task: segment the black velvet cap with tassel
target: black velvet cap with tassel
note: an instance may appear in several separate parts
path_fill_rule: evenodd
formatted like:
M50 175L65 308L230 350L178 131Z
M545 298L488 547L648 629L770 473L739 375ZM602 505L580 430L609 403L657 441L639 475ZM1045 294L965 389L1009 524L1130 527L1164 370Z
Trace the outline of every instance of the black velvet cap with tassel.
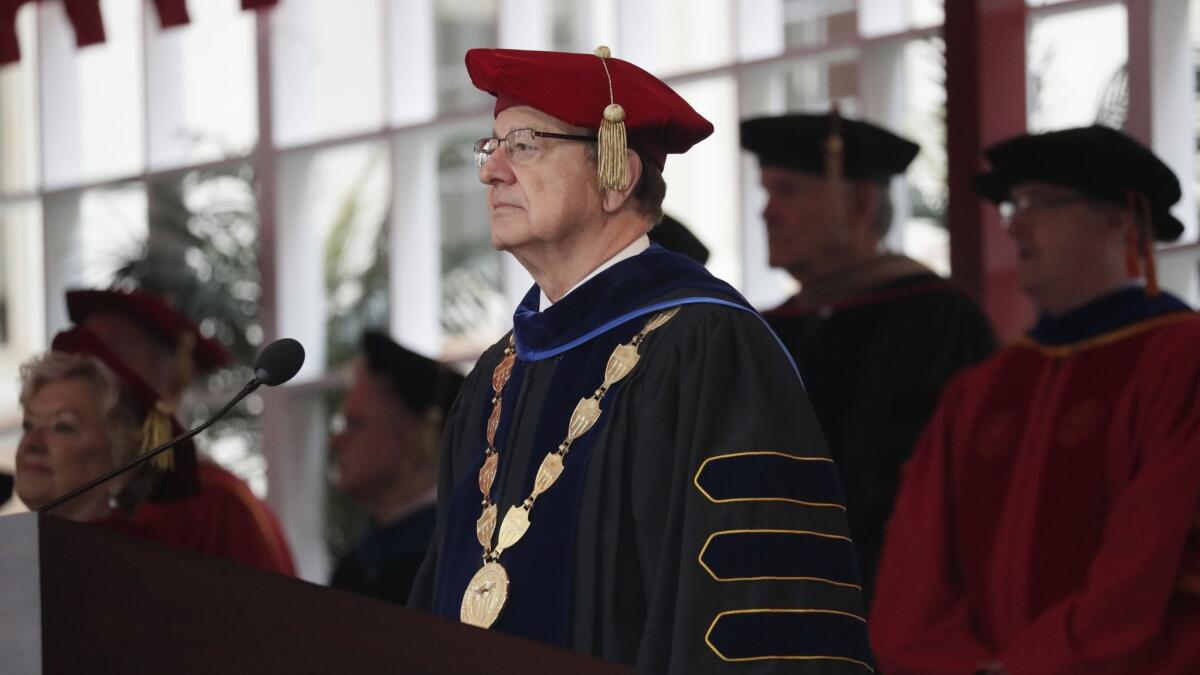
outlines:
M1028 182L1042 182L1073 189L1099 200L1129 207L1131 192L1144 198L1154 238L1160 241L1173 241L1183 232L1183 224L1170 213L1170 209L1181 197L1180 183L1173 171L1148 148L1124 133L1107 127L1096 125L1037 134L1025 134L999 142L984 152L992 170L975 176L974 185L982 197L997 203L1006 201L1015 185Z
M758 156L760 165L782 168L824 177L828 175L828 142L832 134L840 138L840 179L855 181L881 181L904 172L918 153L920 146L875 125L842 117L834 112L827 114L800 113L744 120L740 125L742 146Z
M464 378L443 364L405 348L380 331L368 331L363 336L363 353L368 371L387 380L396 394L413 413L421 413L431 408L436 408L443 412L448 411L458 393Z

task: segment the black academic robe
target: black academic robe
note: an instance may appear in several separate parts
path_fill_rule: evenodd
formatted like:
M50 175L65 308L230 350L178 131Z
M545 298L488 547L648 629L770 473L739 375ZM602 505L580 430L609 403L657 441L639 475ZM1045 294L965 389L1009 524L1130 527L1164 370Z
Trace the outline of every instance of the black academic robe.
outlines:
M796 299L765 315L794 357L843 483L850 526L865 591L869 596L884 541L884 529L898 490L900 467L907 460L946 383L958 371L983 359L995 349L995 339L986 317L972 301L950 283L931 273L909 274L831 303L812 305Z
M338 559L330 581L330 587L359 593L378 599L400 604L406 603L415 577L433 535L436 508L431 504L395 522L382 526L371 523L354 547Z
M793 365L765 323L732 288L685 257L653 247L604 271L543 312L537 312L539 288L533 287L513 317L518 359L504 393L496 443L501 462L491 495L501 514L527 497L540 460L563 440L572 409L599 386L612 348L631 339L659 308L681 305L680 313L644 341L638 366L603 398L600 421L573 444L561 478L535 503L526 536L500 557L510 576L509 600L494 628L634 666L639 673L866 673L870 663L861 595L836 473ZM409 604L457 619L467 581L480 568L482 550L474 532L481 501L477 477L484 458L486 421L492 409L492 372L502 357L507 337L488 350L470 374L448 420L444 438L436 534Z

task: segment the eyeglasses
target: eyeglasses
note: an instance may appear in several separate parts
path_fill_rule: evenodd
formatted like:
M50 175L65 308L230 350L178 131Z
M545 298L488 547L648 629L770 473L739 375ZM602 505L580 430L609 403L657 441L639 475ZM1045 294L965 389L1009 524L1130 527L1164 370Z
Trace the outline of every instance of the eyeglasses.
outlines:
M527 128L511 130L504 138L488 137L475 142L473 148L476 167L481 167L503 143L508 157L513 163L525 165L537 162L542 156L543 148L537 139L546 138L595 142L596 136L577 135L537 131Z
M1079 202L1091 201L1089 196L1077 193L1068 193L1055 196L1023 196L1007 200L999 204L999 209L1002 227L1009 228L1014 218L1032 211L1051 209Z

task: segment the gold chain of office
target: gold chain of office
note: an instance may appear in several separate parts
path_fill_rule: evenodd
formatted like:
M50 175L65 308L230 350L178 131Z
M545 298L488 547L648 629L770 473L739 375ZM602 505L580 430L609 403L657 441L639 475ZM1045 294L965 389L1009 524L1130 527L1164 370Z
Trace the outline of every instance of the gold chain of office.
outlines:
M460 609L460 620L464 623L488 629L499 617L508 599L509 577L499 559L503 551L515 545L530 527L530 513L538 497L549 489L562 473L566 456L573 442L591 428L601 415L600 402L610 388L629 374L641 359L638 349L648 334L664 325L681 309L675 307L655 314L629 342L617 346L608 359L602 385L590 396L581 399L570 418L565 439L557 448L546 455L538 469L531 493L521 504L510 507L503 519L495 545L492 541L496 526L498 507L490 498L492 485L497 473L499 458L494 441L501 414L503 390L511 374L515 358L515 343L511 335L501 361L494 370L492 377L492 410L487 423L485 460L479 472L478 483L483 497L481 514L476 524L476 535L483 549L483 566L471 579L464 593Z

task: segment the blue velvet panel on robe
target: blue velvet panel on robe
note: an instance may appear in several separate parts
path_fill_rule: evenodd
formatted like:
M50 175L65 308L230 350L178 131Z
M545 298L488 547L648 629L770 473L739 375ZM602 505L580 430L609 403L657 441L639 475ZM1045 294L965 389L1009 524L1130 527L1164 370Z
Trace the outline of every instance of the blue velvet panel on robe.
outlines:
M502 396L502 411L495 439L503 472L506 446L512 438L516 410L525 418L537 414L535 458L527 464L523 495L507 495L499 505L498 518L501 523L509 506L528 496L542 457L565 439L568 421L579 400L594 393L602 382L607 360L616 346L629 341L656 310L699 302L723 304L758 315L735 289L710 274L696 262L653 245L646 252L623 261L592 278L545 311L537 312L541 289L532 287L515 312L513 325L518 358ZM510 577L509 598L494 628L557 645L568 646L576 534L580 501L590 454L608 419L602 414L598 422L572 445L560 477L537 501L530 513L530 528L518 543L503 553L500 560ZM477 477L484 460L486 420L474 431L479 441L478 459L453 490L441 556L433 612L457 620L463 595L469 580L482 565L482 551L474 527L482 509ZM556 357L549 393L539 411L523 410L527 370L537 362ZM611 408L624 383L618 383L604 395L600 409Z
M1128 287L1111 293L1077 308L1057 316L1042 316L1028 334L1029 338L1039 343L1050 346L1059 346L1075 343L1113 331L1132 324L1166 314L1192 311L1187 305L1176 297L1164 292L1150 297L1142 287Z

